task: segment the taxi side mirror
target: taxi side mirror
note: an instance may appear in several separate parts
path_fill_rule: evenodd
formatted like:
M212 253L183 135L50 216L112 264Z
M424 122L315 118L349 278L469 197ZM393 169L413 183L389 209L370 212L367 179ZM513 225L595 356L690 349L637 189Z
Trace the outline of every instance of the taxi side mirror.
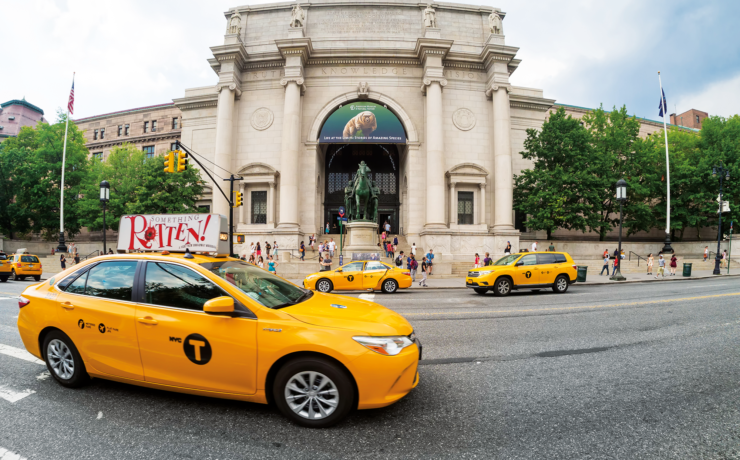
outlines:
M211 314L219 314L234 313L234 299L228 296L222 296L210 300L205 303L203 308L204 312Z
M337 270L336 268L336 272L340 273L342 272L342 268L338 268Z

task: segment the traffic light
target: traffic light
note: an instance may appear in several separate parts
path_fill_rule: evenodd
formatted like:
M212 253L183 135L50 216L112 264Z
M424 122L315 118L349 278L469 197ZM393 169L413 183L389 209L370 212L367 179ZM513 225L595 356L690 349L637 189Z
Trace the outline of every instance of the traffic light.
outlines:
M178 155L177 172L182 172L186 170L187 164L187 153L182 151L178 151Z
M243 205L243 193L241 192L236 191L235 194L234 203L234 207L239 207Z
M174 173L174 152L170 151L165 154L164 168L164 172Z

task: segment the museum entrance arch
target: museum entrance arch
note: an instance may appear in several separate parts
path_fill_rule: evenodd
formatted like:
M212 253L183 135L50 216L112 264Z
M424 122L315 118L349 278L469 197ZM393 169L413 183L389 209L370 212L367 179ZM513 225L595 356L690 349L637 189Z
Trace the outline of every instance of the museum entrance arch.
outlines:
M409 138L408 130L402 121L405 114L400 114L388 103L375 99L341 100L325 111L320 128L312 131L318 144L319 150L323 155L324 191L322 229L329 223L330 233L338 233L339 208L344 205L345 189L350 181L354 181L358 166L362 160L370 169L370 176L380 191L378 202L378 228L387 221L391 226L391 233L399 233L402 226L400 184L401 166Z

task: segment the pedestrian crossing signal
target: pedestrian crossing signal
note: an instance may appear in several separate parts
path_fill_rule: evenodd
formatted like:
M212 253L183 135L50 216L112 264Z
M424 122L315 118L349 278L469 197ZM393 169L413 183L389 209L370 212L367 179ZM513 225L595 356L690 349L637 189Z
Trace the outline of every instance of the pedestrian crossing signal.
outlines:
M187 164L187 153L182 151L178 151L178 155L177 172L182 172L186 170Z
M243 205L243 194L244 193L236 191L238 192L235 192L234 205L233 207L239 207Z
M174 173L174 152L170 151L165 154L164 168L164 172L169 173Z

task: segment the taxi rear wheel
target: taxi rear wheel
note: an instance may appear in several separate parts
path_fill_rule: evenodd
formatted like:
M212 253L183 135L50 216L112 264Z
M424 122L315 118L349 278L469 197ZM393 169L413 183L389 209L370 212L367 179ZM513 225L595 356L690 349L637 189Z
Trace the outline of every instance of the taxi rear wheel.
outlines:
M327 278L323 278L316 282L316 289L320 292L327 293L332 291L333 287L333 285L330 280L326 279Z
M7 282L7 281L9 277L7 276L2 276L4 277L0 277L0 282Z
M35 281L39 281L41 280L41 276L39 275L34 275L34 279Z
M564 293L568 290L568 286L569 286L568 280L565 275L559 275L556 279L554 284L552 288L554 292L559 293Z
M12 271L13 280L16 281L21 281L25 279L25 277L24 276L20 276L16 273L14 269Z
M50 373L61 385L71 388L76 388L81 386L88 382L89 378L82 360L72 340L65 334L60 331L52 331L46 335L42 349L47 367Z
M391 279L388 279L383 282L382 287L382 291L385 293L392 293L396 292L398 288L398 284L395 280Z
M302 426L314 428L322 428L331 426L343 420L356 405L354 398L354 389L351 381L347 374L335 364L327 360L315 357L301 358L290 361L279 370L276 376L273 388L273 397L282 414Z
M510 279L506 278L499 278L496 282L494 286L494 291L495 295L500 296L505 296L510 294L512 289L512 283Z

